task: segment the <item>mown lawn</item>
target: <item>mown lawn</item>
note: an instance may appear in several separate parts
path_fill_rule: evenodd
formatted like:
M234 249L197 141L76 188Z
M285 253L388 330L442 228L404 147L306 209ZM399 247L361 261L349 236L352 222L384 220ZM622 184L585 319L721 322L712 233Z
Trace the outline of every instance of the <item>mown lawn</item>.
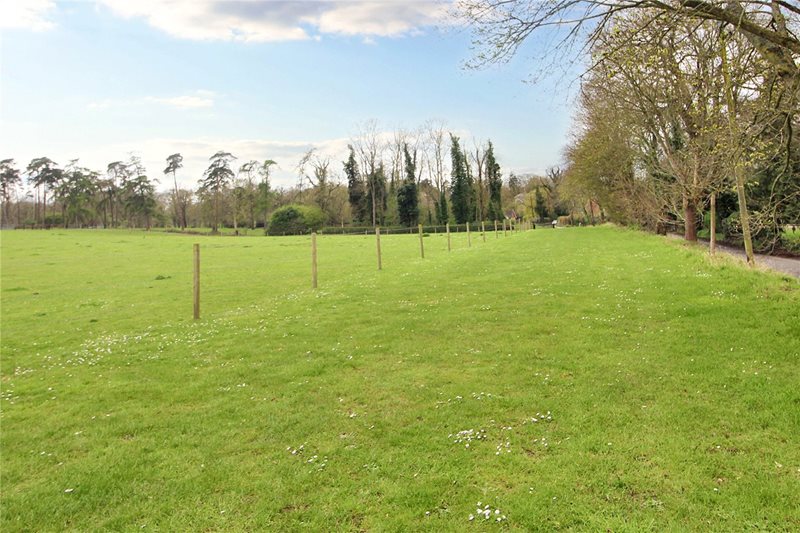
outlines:
M319 290L310 290L309 238L203 237L124 231L2 232L0 527L3 531L112 530L208 531L307 530L465 531L470 529L660 531L799 530L800 514L800 282L746 269L721 258L712 263L698 250L654 236L604 227L530 231L498 238L454 235L450 254L442 235L425 237L426 259L419 259L416 236L384 236L384 271L375 270L374 236L322 236L319 240ZM191 247L196 240L202 247L202 320L191 321ZM475 512L490 505L491 520Z

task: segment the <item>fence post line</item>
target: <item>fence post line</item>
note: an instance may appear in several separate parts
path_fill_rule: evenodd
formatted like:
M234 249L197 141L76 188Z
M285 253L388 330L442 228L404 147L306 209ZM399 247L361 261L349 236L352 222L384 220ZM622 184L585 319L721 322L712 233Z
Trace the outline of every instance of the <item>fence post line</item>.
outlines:
M382 270L381 246L380 239L380 227L376 225L375 232L376 237L377 255L377 262L378 270Z
M200 318L200 248L198 243L193 244L193 318L196 320Z
M494 231L496 238L499 238L498 229L498 224L496 218L494 221Z
M422 257L424 260L424 254L423 233L423 228L422 223L418 225L420 248L421 259Z
M481 225L481 229L483 242L486 242L485 225L485 224L482 220Z
M503 222L503 229L504 237L508 236L507 235L506 223L506 219L504 217Z
M451 242L450 229L449 222L446 223L447 245L448 251L449 253L451 250Z
M312 232L311 235L312 261L312 288L316 289L318 285L317 258L317 248L316 239L317 235L316 232Z
M466 228L468 244L468 247L471 247L471 240L470 227L470 223L468 222L466 222Z

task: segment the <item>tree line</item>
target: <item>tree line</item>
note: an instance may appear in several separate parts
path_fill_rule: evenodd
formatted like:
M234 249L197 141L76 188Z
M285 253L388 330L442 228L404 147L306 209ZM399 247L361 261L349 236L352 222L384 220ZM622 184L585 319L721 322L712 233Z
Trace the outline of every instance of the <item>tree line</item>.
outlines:
M443 122L430 121L416 130L380 131L375 120L362 123L347 148L347 157L340 163L312 148L302 155L295 167L298 179L293 187L274 188L271 183L277 162L272 159L240 161L231 152L219 151L210 157L208 166L194 189L181 188L177 177L185 162L181 153L168 155L161 175L169 184L169 190L157 193L158 180L149 176L139 156L109 163L104 173L81 166L76 158L62 168L48 157L35 158L21 171L10 158L0 161L3 226L30 227L139 227L166 226L178 228L209 227L216 232L223 226L235 228L268 228L274 210L292 204L315 207L319 213L319 220L326 225L379 226L407 226L501 220L505 218L547 219L570 214L575 206L558 195L563 173L554 166L543 176L509 174L504 178L491 141L472 141L471 145L447 130Z

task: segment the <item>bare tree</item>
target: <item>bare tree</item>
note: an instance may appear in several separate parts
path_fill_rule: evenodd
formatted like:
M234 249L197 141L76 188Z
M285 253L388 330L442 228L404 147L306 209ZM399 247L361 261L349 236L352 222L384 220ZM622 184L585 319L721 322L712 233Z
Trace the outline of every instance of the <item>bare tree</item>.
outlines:
M332 220L337 214L341 214L340 206L334 204L334 193L340 186L330 171L331 157L317 155L316 149L312 148L305 153L298 164L297 169L301 181L306 181L312 188L314 203Z
M379 182L385 178L380 170L382 169L382 155L385 149L385 145L381 139L377 121L372 119L357 125L357 134L352 140L352 144L358 156L362 175L366 177L369 197L371 202L372 225L377 225L385 198L383 194L384 184Z

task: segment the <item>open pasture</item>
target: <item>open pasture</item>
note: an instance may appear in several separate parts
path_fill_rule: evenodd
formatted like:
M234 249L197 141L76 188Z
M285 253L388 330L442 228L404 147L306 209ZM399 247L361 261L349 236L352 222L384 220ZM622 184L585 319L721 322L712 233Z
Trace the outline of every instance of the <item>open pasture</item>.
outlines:
M722 258L712 262L699 251L653 236L609 227L527 231L499 238L453 234L453 251L448 254L444 235L425 237L425 259L420 259L417 236L383 236L383 271L376 271L374 236L319 236L319 290L310 289L310 238L200 237L125 231L2 232L1 480L0 527L4 531L41 530L250 531L262 529L460 531L493 527L512 530L798 530L800 524L800 285L796 280L745 269ZM192 243L201 243L202 319L192 321Z

